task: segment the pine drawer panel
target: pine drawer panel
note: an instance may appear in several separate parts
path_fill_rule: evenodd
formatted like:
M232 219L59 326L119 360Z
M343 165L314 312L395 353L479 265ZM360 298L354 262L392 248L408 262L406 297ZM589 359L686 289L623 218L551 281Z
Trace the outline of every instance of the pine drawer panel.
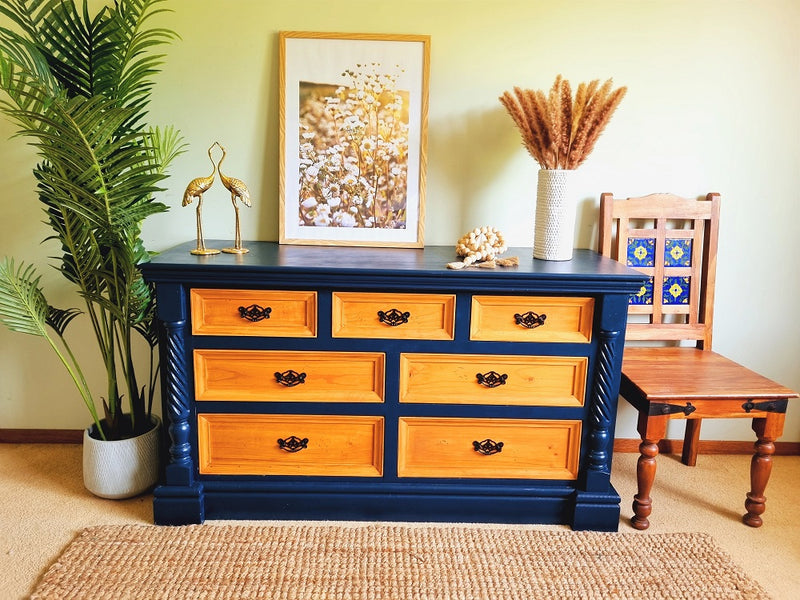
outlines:
M403 477L517 478L573 480L577 478L580 448L581 422L570 420L532 420L401 417L399 421L398 460L398 476ZM496 454L484 455L475 450L475 442L481 443L489 440L494 443L503 442L502 450Z
M591 341L594 308L594 298L519 296L488 296L474 295L472 299L470 327L470 339L480 341L541 342L587 343ZM517 322L518 320L533 319L536 315L545 317L540 324L531 323L531 328Z
M199 468L201 474L228 475L284 475L381 477L383 470L384 419L378 416L334 416L249 414L198 414L198 438ZM293 452L283 449L278 440L289 442L293 435L295 440L304 440L306 446Z
M293 351L227 350L194 350L195 395L197 400L291 402L382 402L384 397L385 354L375 352L315 352ZM291 386L279 382L276 374L281 374L285 380L291 377L290 371L303 376L303 382Z
M285 337L317 337L317 293L313 291L235 290L225 289L191 289L190 296L193 335ZM242 311L246 314L249 307L255 307L256 316L243 316ZM256 314L268 312L268 318L261 318Z
M333 292L332 297L332 337L349 338L409 339L452 340L454 336L455 302L455 294L414 294Z
M582 406L584 402L588 362L587 357L554 357L536 356L405 353L400 355L400 402L407 403L554 406ZM505 376L505 383L490 387L493 378ZM485 383L478 381L482 375Z

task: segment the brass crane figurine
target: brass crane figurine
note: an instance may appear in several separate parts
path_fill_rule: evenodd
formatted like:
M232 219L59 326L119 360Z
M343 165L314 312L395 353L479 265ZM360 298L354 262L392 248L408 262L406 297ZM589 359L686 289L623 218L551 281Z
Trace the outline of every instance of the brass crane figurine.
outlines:
M212 185L218 170L217 165L214 161L211 153L214 146L219 144L215 142L208 148L208 154L213 166L213 170L211 175L207 177L201 177L194 179L188 184L183 196L182 206L190 205L195 197L198 200L196 210L197 243L196 248L190 251L191 254L198 255L210 255L220 253L220 250L207 248L205 246L202 228L202 196Z
M239 208L236 201L238 199L249 208L252 205L248 188L243 181L224 175L221 170L221 166L226 156L226 150L221 144L217 144L221 149L223 154L218 164L218 170L220 178L224 186L231 194L231 198L235 211L235 234L234 247L230 248L223 248L222 252L240 254L246 253L250 250L242 247L240 228Z

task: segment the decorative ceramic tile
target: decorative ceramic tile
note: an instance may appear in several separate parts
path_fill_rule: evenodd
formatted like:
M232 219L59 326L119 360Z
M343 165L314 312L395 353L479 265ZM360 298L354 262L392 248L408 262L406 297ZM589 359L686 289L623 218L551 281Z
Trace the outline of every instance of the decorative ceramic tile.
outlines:
M649 305L653 304L653 279L651 276L641 287L639 292L631 295L629 299L629 304L634 305Z
M627 265L635 267L650 267L654 266L655 248L655 238L629 238L627 248Z
M668 305L689 304L690 277L664 277L663 290L663 304Z
M691 266L692 244L692 239L666 239L664 261L665 266L670 267Z

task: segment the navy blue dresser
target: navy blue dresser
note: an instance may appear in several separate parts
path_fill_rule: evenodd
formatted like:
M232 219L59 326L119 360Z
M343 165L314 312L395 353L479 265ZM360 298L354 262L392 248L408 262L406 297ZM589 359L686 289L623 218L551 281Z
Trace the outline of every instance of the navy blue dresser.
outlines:
M629 295L641 287L644 276L588 250L577 250L571 262L535 261L529 248L511 248L505 256L520 256L519 267L449 271L445 265L456 258L452 247L414 249L289 246L251 241L248 255L191 256L192 241L164 252L142 267L146 279L156 284L159 320L162 327L163 413L170 439L164 477L154 494L154 517L157 524L189 524L211 519L317 519L566 523L576 529L617 530L620 500L610 481L614 426Z

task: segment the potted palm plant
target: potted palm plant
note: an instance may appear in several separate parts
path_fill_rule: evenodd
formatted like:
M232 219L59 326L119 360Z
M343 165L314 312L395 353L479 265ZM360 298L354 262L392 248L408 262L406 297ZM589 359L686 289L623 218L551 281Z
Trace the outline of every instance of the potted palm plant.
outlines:
M118 0L91 15L86 0L79 9L73 0L0 0L0 14L6 23L0 26L0 87L5 93L0 108L17 126L19 135L29 138L37 150L40 161L33 169L38 194L54 239L60 244L57 268L76 290L85 305L79 308L57 309L47 302L34 266L7 258L0 262L0 319L12 330L43 337L64 365L94 421L84 436L84 480L90 491L109 498L135 495L155 483L158 462L143 460L138 449L114 466L136 471L140 462L146 466L144 480L117 491L109 488L119 476L89 473L96 457L106 456L110 450L93 451L89 444L96 440L111 444L149 434L149 447L157 454L158 419L151 414L158 372L153 293L136 266L149 258L140 236L143 220L168 208L155 199L170 161L183 150L179 135L173 128L157 129L145 123L153 82L164 57L153 50L177 37L172 30L149 26L165 0ZM90 323L107 379L104 393L94 394L65 336L69 326L78 321ZM149 362L136 364L144 348L149 348Z

